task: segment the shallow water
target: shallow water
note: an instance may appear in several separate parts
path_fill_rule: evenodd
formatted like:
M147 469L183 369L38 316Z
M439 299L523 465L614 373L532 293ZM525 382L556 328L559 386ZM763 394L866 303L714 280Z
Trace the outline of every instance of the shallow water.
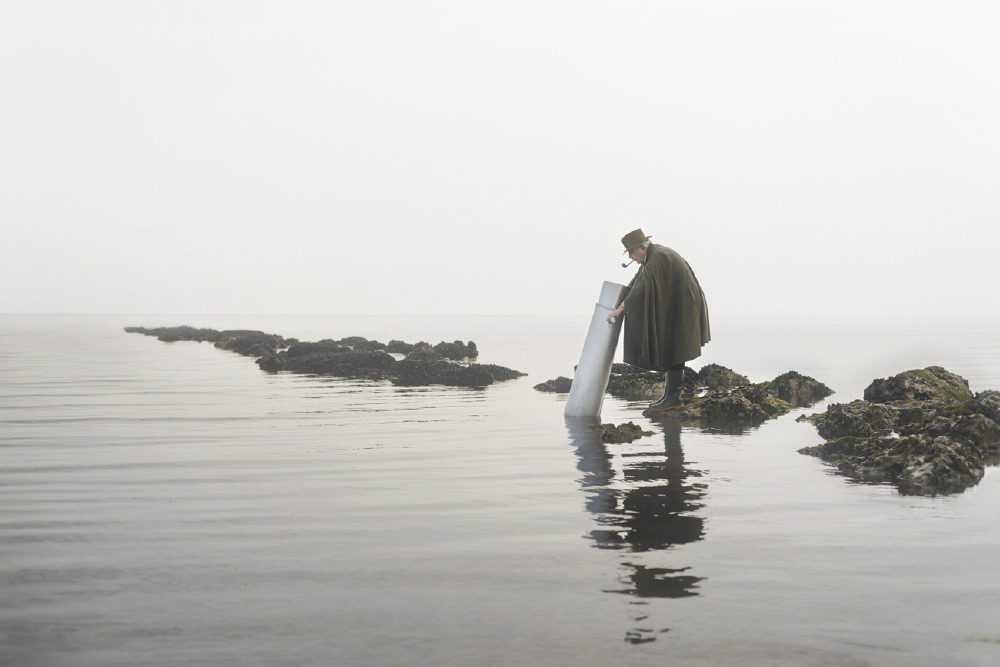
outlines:
M591 314L578 318L384 318L184 316L0 317L0 665L608 665L1000 665L1000 580L994 571L1000 548L1000 475L992 467L980 484L959 496L905 497L890 486L854 484L796 449L821 442L812 426L793 421L804 409L736 436L667 426L643 419L642 405L608 397L601 421L634 421L654 433L628 445L602 445L582 424L562 418L565 397L533 391L535 383L572 373ZM1000 327L809 322L777 328L718 322L705 356L692 365L719 362L762 382L792 368L817 378L838 391L827 402L852 401L873 378L937 363L968 379L973 390L1000 389ZM178 326L253 328L306 340L357 335L384 340L475 340L483 363L498 363L530 374L486 389L420 388L260 372L252 360L199 343L167 343L121 331L124 325Z

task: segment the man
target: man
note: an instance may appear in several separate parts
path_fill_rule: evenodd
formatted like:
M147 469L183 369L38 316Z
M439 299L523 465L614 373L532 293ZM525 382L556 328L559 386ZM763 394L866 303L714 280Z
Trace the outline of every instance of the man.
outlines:
M627 287L627 292L621 304L608 318L624 316L624 362L644 369L665 371L667 377L663 397L650 406L653 410L683 405L680 395L684 379L684 363L700 356L702 347L711 340L707 303L697 278L686 261L674 250L651 242L641 229L636 229L623 236L622 242L629 257L639 265L638 271Z

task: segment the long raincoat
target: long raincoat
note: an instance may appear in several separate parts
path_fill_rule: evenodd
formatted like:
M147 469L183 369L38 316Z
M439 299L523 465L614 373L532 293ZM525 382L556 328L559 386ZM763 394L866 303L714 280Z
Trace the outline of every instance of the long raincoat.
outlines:
M625 363L651 370L666 371L671 367L700 357L702 347L710 341L710 329L707 302L697 278L684 258L674 250L658 244L649 244L645 261L627 287L627 293L623 301L625 310L623 359Z

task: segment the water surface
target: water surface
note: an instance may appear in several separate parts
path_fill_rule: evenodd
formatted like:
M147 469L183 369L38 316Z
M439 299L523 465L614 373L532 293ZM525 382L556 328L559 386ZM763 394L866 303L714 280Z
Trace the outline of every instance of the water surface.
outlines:
M664 665L991 665L1000 663L1000 581L995 572L999 543L1000 476L991 468L981 484L958 496L906 497L890 486L854 484L796 449L821 442L812 426L793 420L808 408L737 435L666 426L643 419L642 405L608 397L603 422L634 421L654 433L628 445L603 445L579 421L562 418L563 396L535 392L532 385L573 371L591 315L580 318L403 318L176 316L1 317L0 326L0 664L23 665ZM1000 388L1000 328L812 322L783 327L714 325L715 340L694 365L719 362L762 382L792 368L821 380L837 391L827 402L857 399L871 379L937 363L967 378L974 391ZM475 340L481 360L528 372L529 376L483 389L425 388L260 372L252 360L199 343L171 343L123 332L121 326L252 328L308 340L358 335L384 340Z

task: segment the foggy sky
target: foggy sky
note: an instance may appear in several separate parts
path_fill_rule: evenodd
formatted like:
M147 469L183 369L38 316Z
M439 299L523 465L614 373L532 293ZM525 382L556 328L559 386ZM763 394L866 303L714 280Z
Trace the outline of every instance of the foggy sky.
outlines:
M682 2L274 1L0 0L0 195L4 256L0 269L0 313L288 313L431 314L590 313L603 281L627 282L634 269L623 270L620 237L637 226L687 257L705 288L713 319L792 311L857 316L915 310L941 315L995 316L1000 167L1000 8L994 2Z

